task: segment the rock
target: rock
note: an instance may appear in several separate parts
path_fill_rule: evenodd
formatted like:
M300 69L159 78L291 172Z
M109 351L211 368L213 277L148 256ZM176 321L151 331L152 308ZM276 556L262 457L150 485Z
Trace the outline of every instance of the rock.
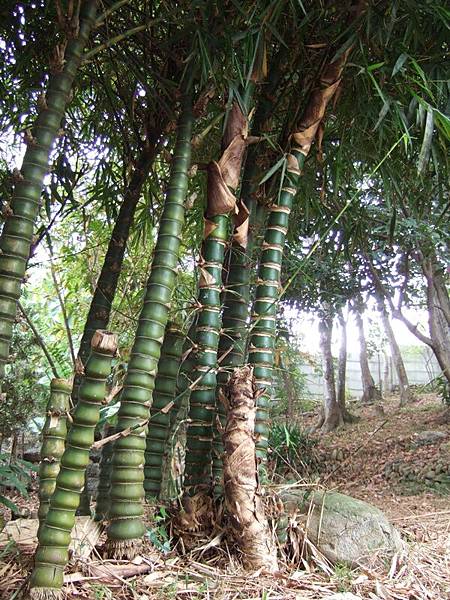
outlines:
M435 431L431 430L432 431L424 431L417 434L416 435L414 442L416 446L432 445L438 443L447 438L447 434L443 432L439 431Z
M288 512L297 509L304 514L308 514L306 526L308 537L329 560L335 563L346 563L353 566L373 561L374 556L381 558L389 557L402 549L402 541L398 532L387 519L383 512L376 507L360 500L335 492L315 492L309 495L305 492L294 492L290 491L280 495ZM309 510L312 502L313 509Z

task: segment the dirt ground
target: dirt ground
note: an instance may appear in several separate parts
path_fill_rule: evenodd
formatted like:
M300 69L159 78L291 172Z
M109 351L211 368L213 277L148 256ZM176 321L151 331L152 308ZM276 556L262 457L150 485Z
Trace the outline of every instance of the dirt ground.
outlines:
M428 476L435 465L440 465L441 471L450 466L450 443L449 426L439 421L444 408L433 394L422 394L411 404L399 410L396 396L388 398L383 404L384 415L376 408L350 404L350 410L361 419L339 431L321 436L317 449L322 466L319 485L362 499L379 507L401 532L404 543L404 551L396 555L388 565L352 569L339 565L331 565L312 547L308 559L295 566L285 564L279 574L268 576L263 573L245 574L231 550L216 538L191 555L183 556L158 551L149 543L141 558L132 564L120 564L102 560L96 549L72 563L67 570L65 598L156 600L181 598L192 599L237 599L292 600L332 598L337 593L355 594L339 597L343 600L450 600L450 512L448 490L445 484ZM0 599L17 599L32 564L33 543L0 547ZM428 445L417 444L418 436L425 431L439 431L448 436ZM314 421L314 416L304 418L302 426L310 426ZM34 499L28 499L26 505L29 511ZM391 465L400 465L400 472L393 470ZM434 477L439 478L434 467Z

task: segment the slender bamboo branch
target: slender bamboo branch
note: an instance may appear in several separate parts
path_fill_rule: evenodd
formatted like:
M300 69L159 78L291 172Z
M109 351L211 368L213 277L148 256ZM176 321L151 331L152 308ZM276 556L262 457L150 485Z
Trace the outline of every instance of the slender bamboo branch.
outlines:
M108 40L102 44L94 48L90 51L86 53L84 57L83 64L90 61L92 58L102 51L109 48L118 43L140 32L150 28L151 26L160 21L160 19L154 19L145 24L137 26L127 31L121 33Z
M76 362L76 358L73 341L72 334L70 326L64 298L61 291L60 285L58 281L52 258L53 252L51 241L49 235L47 235L48 245L50 256L50 269L53 282L60 306L66 332L73 367L75 370Z
M120 8L124 5L128 4L133 0L118 0L96 19L95 23L95 27L97 28L101 26L106 19L114 12Z
M49 364L53 374L55 378L59 379L59 375L55 364L48 349L42 337L39 333L34 324L21 303L18 300L18 308L22 313L30 328L34 335L37 342L41 348Z

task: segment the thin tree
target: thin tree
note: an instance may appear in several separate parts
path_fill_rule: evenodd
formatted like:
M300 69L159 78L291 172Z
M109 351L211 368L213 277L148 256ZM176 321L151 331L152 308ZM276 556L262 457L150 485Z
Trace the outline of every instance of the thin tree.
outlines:
M357 301L352 304L352 308L358 332L360 349L359 356L363 392L361 399L361 403L372 403L380 399L380 394L376 386L370 370L367 345L362 314L363 309L361 301Z

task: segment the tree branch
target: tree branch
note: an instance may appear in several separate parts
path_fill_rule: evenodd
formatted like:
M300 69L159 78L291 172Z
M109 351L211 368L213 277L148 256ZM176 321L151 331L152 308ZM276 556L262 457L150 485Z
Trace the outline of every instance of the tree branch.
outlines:
M399 307L395 306L390 295L388 294L386 289L379 276L377 271L368 255L364 252L363 254L369 267L374 285L379 294L387 300L390 309L393 317L403 322L410 332L418 338L423 343L427 345L434 350L434 345L432 339L424 334L418 329L418 325L414 325L402 312L401 308L402 300L402 293L400 296Z

